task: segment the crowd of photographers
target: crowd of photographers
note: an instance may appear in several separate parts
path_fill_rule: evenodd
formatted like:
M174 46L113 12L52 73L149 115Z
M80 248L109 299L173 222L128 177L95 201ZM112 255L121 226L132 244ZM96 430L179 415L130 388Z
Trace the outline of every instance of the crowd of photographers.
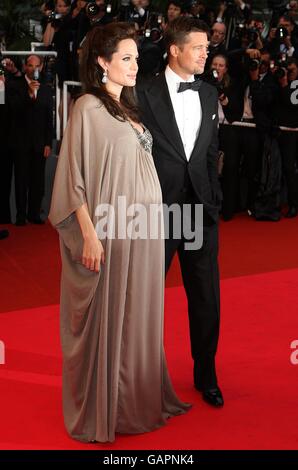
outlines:
M89 30L114 21L128 21L134 23L139 36L139 81L146 80L164 70L167 60L163 39L163 34L169 23L180 15L190 15L204 20L210 26L210 46L204 74L200 78L213 84L218 89L220 155L219 162L223 193L222 218L227 221L239 210L247 209L248 213L260 219L280 220L280 202L288 202L286 217L298 216L298 133L290 129L298 127L298 98L295 90L298 77L298 1L292 0L288 3L272 0L268 2L272 14L269 19L253 14L253 4L239 0L220 1L215 8L208 7L206 2L199 0L180 1L170 0L164 13L153 10L149 0L121 0L115 12L107 0L97 0L90 2L79 0L49 0L42 5L43 44L46 49L54 49L58 54L54 63L49 59L43 65L44 80L49 82L57 72L60 88L65 80L79 80L78 73L81 47ZM8 58L2 67L8 82L14 82L21 74L20 69ZM41 83L32 76L32 80L38 88ZM16 103L16 108L12 115L21 113ZM278 126L284 126L288 130L278 131ZM0 217L0 223L9 216ZM35 213L34 217L38 222L39 218Z

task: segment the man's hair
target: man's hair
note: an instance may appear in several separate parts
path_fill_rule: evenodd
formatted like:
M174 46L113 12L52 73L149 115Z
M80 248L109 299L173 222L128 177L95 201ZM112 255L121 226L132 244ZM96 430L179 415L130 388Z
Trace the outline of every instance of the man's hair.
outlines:
M201 32L206 33L209 39L209 28L207 24L203 21L198 19L184 16L180 16L171 22L166 30L164 38L167 52L169 55L170 47L174 44L178 46L182 46L186 43L188 39L188 35L193 32Z
M36 55L33 53L30 55L25 57L25 65L27 65L30 58L35 57L39 59L40 63L41 66L43 64L43 60L42 56Z
M293 18L289 15L286 13L282 14L279 18L279 22L282 18L286 21L290 22L292 26L295 26L295 22Z
M168 10L169 6L173 4L175 6L179 8L180 8L181 12L183 11L183 5L181 1L179 0L169 0L167 4L166 10Z

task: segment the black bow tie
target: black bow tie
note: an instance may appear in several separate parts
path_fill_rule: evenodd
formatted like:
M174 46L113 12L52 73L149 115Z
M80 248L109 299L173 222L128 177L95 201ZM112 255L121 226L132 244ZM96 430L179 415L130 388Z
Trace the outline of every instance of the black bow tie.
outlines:
M202 81L198 79L192 82L180 82L179 87L177 91L178 93L183 92L190 89L194 91L198 91L202 83Z

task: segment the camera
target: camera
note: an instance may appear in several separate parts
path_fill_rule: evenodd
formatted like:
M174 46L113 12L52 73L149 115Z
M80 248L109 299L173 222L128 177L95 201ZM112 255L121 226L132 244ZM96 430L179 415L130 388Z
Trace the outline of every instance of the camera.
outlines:
M153 12L149 15L144 31L144 36L149 39L154 43L159 42L163 36L162 24L163 20L163 15L160 13Z
M111 3L106 5L104 3L100 5L98 5L94 2L90 2L86 5L85 9L86 15L87 13L88 18L91 18L98 15L100 13L111 13L112 9Z
M60 26L62 21L63 15L55 12L56 11L52 11L48 16L47 18L48 22L49 23L53 26L51 27L57 28Z
M219 96L223 95L224 93L224 88L220 81L219 83L219 78L217 70L213 69L211 69L205 74L204 75L204 81L212 85L217 89L218 95Z
M33 73L33 80L38 81L40 80L40 74L39 69L35 69Z
M278 59L274 62L274 66L277 67L274 73L274 76L278 79L284 78L287 74L287 70L288 62L286 56L284 56Z
M250 59L248 65L248 70L251 71L256 71L259 67L261 62L257 59Z
M278 41L282 42L287 36L288 38L288 31L285 27L281 26L278 26L276 30L275 37Z

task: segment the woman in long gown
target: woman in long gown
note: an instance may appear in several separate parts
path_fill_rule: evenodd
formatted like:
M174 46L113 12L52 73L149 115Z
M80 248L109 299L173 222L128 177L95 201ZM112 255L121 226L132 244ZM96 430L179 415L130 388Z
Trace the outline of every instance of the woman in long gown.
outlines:
M161 190L150 151L152 143L151 134L140 124L133 94L137 71L137 48L133 29L125 23L114 23L102 28L94 28L85 43L82 60L82 79L85 93L76 101L62 144L55 180L49 219L59 232L62 263L61 296L61 338L63 357L63 408L66 427L71 437L83 441L113 441L116 433L142 433L156 429L164 425L168 417L184 413L189 406L179 400L174 391L168 374L163 347L164 271L164 242L162 238L118 236L123 210L118 198L127 205L140 204L148 210L151 204L162 204ZM115 236L100 237L98 233L103 214L101 208L113 207Z

